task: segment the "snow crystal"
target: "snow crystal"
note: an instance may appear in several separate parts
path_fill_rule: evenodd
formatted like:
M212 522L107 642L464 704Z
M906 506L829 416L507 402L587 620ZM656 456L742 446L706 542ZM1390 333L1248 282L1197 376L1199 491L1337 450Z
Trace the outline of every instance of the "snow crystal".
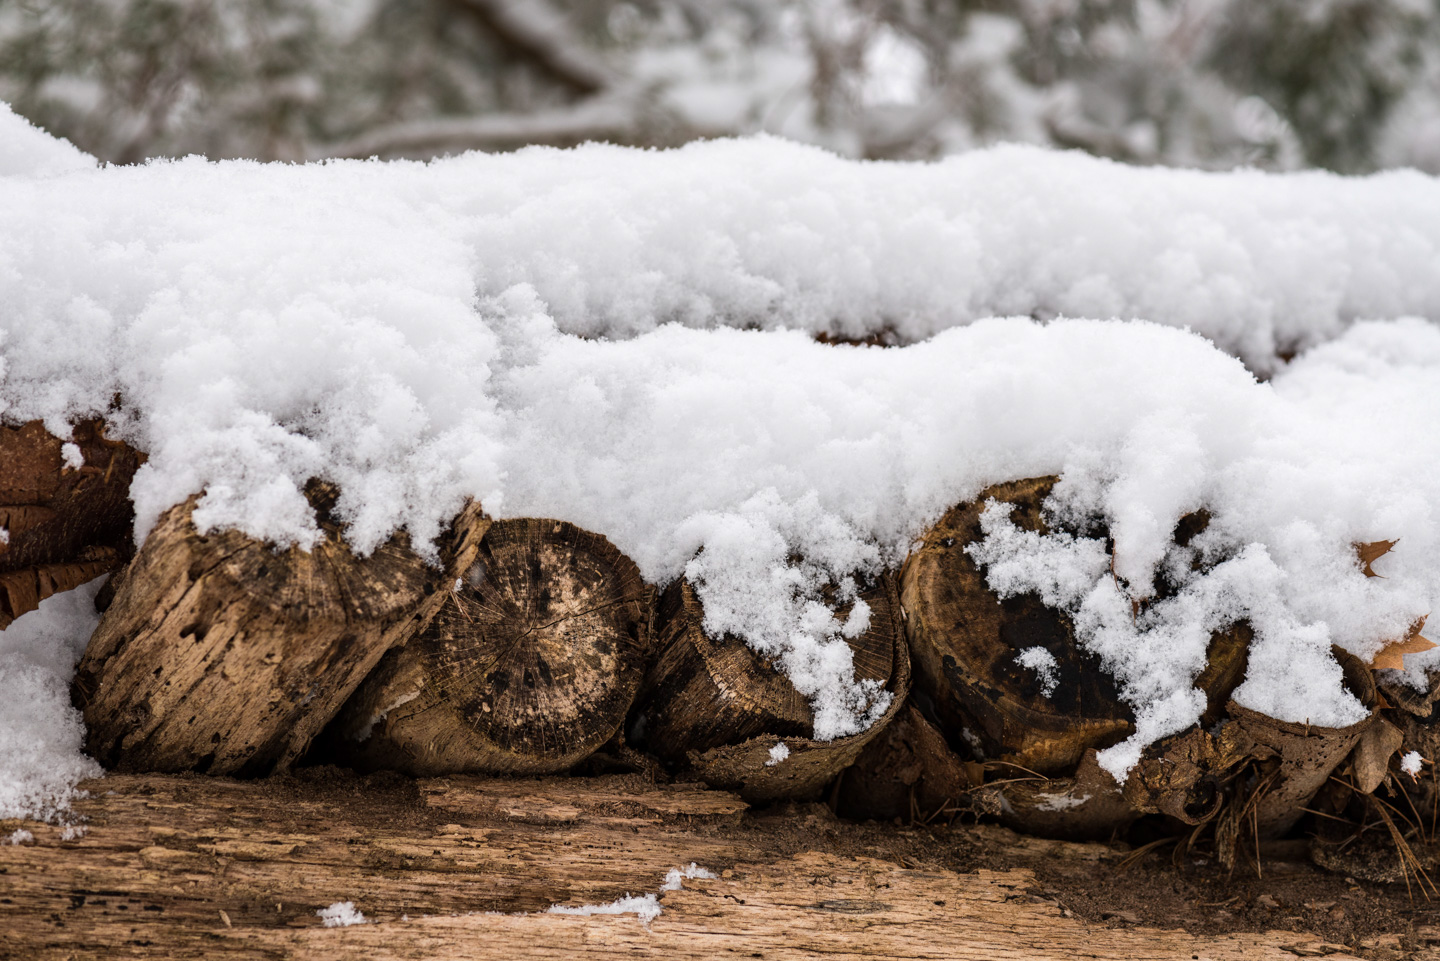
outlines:
M1043 647L1035 646L1021 650L1016 659L1022 666L1034 671L1039 679L1043 696L1049 697L1055 692L1058 682L1058 664L1053 654Z
M782 742L778 742L769 750L769 759L764 763L768 767L777 765L788 758L791 752L786 744Z
M63 814L68 809L77 781L102 774L101 767L82 755L83 728L79 713L70 705L69 682L75 666L98 620L92 602L101 580L43 601L38 609L17 619L0 634L0 704L0 818L25 817L49 820Z
M325 908L316 910L315 914L322 919L324 926L328 928L332 927L349 926L367 923L366 919L351 901L333 903Z
M78 445L74 443L66 443L61 446L62 461L65 468L73 470L77 470L84 465L84 457Z
M0 415L8 424L39 418L63 437L73 418L106 414L111 432L149 453L132 487L140 539L168 507L203 489L195 523L309 547L320 535L301 488L313 476L337 483L351 543L368 553L400 527L424 550L470 495L496 517L553 516L605 534L657 585L688 576L704 604L706 630L732 632L778 663L813 706L820 739L854 734L886 709L888 694L855 680L849 644L870 615L860 602L843 621L836 612L950 506L1015 477L1061 474L1051 508L1067 534L1033 535L991 510L976 557L1003 590L1035 590L1065 608L1137 713L1137 735L1108 755L1112 772L1199 714L1194 682L1210 631L1242 617L1257 633L1238 703L1285 720L1348 725L1360 712L1329 652L1334 643L1366 659L1432 609L1440 592L1440 328L1440 251L1440 181L1407 171L1364 178L1136 169L1076 155L1001 147L927 164L857 163L762 137L649 152L601 146L417 162L283 165L189 160L90 170L85 163L0 168ZM29 665L39 647L25 639L3 667L14 723L0 726L0 811L17 810L95 768L78 755L79 728L63 694L70 664ZM1397 537L1384 579L1363 577L1352 544ZM884 335L907 347L886 350L815 343L813 332ZM1170 543L1176 519L1203 506L1213 521L1189 546ZM1438 652L1407 656L1405 678L1419 685ZM24 125L6 112L1 135ZM1090 526L1109 530L1114 556Z
M1051 793L1041 793L1038 797L1037 809L1047 811L1061 811L1080 806L1089 800L1092 795L1086 794L1077 797L1062 793L1055 794Z
M1411 751L1404 755L1400 761L1400 767L1403 772L1410 775L1413 778L1417 778L1421 772L1424 759L1418 751Z
M606 904L573 906L552 905L546 913L587 916L602 915L636 914L641 922L647 925L660 915L663 909L656 894L648 894L640 897L628 895ZM716 875L692 862L687 868L669 870L660 889L660 893L679 890L683 887L683 881L689 879L714 879Z
M21 828L16 828L8 837L5 843L12 845L30 844L34 842L34 836L32 832Z

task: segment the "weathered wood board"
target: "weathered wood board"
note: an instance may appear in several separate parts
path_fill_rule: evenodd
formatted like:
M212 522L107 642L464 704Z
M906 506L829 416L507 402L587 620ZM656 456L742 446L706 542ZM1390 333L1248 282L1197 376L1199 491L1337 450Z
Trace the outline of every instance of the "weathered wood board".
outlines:
M0 846L0 957L7 958L495 959L600 958L951 958L1278 959L1355 956L1314 936L1285 932L1194 936L1180 931L1086 924L1046 897L1027 870L954 871L882 850L863 856L826 850L829 831L800 809L781 815L799 831L800 844L772 845L736 796L691 785L649 786L637 776L532 779L284 778L247 782L193 776L117 775L86 784L92 796L76 804L85 832L29 823L33 843ZM667 871L693 862L719 875L659 895L663 913L647 925L632 915L582 917L539 913L553 903L597 904L658 891ZM314 912L338 901L352 901L371 923L326 929ZM1107 857L1099 845L1044 844L1049 856ZM4 822L5 836L22 824Z

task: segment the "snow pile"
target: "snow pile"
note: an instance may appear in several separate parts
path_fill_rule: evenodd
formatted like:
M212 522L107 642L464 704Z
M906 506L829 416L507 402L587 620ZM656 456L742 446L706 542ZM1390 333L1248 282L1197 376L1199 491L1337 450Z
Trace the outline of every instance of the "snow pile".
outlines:
M72 171L94 169L97 160L75 147L67 140L53 137L13 112L9 105L0 100L0 177L67 173Z
M657 585L688 575L705 603L707 631L732 631L778 662L815 707L819 739L856 733L885 705L882 691L856 683L845 637L864 629L869 612L859 602L843 622L830 607L903 558L914 539L948 507L1001 480L1063 473L1052 510L1076 521L1077 538L1036 540L987 514L986 570L1004 590L1039 589L1074 613L1142 719L1130 751L1195 716L1197 653L1211 626L1245 616L1258 633L1240 703L1285 720L1349 724L1359 707L1340 685L1331 643L1367 658L1431 611L1440 592L1440 327L1401 313L1440 318L1440 181L1409 173L1354 179L1131 169L1075 155L1002 148L926 165L856 163L764 138L645 153L598 146L421 164L344 162L300 167L190 161L0 179L0 418L42 418L58 433L75 417L104 414L117 434L150 454L133 487L142 538L163 510L204 489L196 523L308 546L318 533L299 487L316 475L339 484L352 544L367 552L403 525L424 545L471 495L496 516L553 516L605 534ZM1204 506L1214 521L1189 550L1210 566L1133 622L1130 604L1193 555L1170 547L1176 519ZM909 347L885 350L818 344L807 331L873 332L889 327ZM1399 537L1374 580L1361 575L1352 543ZM27 701L62 704L69 645ZM1147 316L1160 322L980 318L991 312ZM1083 525L1097 520L1114 535L1116 575ZM49 727L56 757L81 765L63 725ZM1183 323L1274 376L1266 383ZM1284 366L1277 351L1310 348ZM1410 656L1412 674L1436 657Z
M628 895L606 904L573 906L553 905L545 913L576 915L581 916L635 914L642 923L647 925L660 915L663 909L656 893L642 896ZM681 889L685 879L714 879L717 875L693 862L687 868L670 870L660 888L660 894Z
M0 634L0 741L0 819L23 817L50 819L64 813L74 795L74 785L82 779L101 775L101 767L81 754L83 726L78 712L70 705L69 683L75 666L98 620L92 601L101 581L96 582L48 599L38 609L18 619Z
M315 913L327 928L349 926L368 923L362 912L358 911L352 901L334 903L324 909L318 909Z

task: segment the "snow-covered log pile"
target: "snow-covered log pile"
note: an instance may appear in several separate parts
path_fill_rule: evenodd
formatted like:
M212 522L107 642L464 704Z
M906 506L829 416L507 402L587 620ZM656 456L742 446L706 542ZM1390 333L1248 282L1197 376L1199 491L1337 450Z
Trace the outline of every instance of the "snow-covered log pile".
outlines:
M1005 148L926 165L856 163L776 140L715 142L657 154L597 146L415 163L345 162L298 166L188 161L102 169L6 113L0 117L0 407L6 430L46 430L60 454L35 471L97 470L85 430L128 457L136 558L103 592L98 633L88 588L58 597L0 633L0 812L54 812L89 765L65 691L93 633L74 691L101 761L123 767L260 772L304 758L415 770L566 770L592 752L707 778L760 799L819 791L858 757L852 811L881 796L892 718L919 732L934 783L964 786L944 807L997 811L1056 834L1111 830L1148 811L1191 823L1244 816L1257 832L1281 833L1336 768L1360 794L1430 768L1430 673L1440 660L1420 634L1440 589L1440 182L1411 172L1360 179L1132 169L1075 155Z

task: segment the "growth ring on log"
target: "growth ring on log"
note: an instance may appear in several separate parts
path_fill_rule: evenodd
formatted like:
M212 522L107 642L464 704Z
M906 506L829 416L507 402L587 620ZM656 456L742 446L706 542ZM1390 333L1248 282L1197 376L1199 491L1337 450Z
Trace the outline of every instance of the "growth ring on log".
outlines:
M871 610L869 628L850 640L856 680L877 682L892 697L888 709L868 730L828 742L813 740L813 714L807 701L775 666L735 636L711 637L703 631L703 607L692 586L681 578L662 595L657 616L661 653L649 676L640 723L646 749L685 772L715 786L735 790L751 802L813 796L855 760L861 750L897 715L910 688L910 665L901 622L895 578L886 573L858 595ZM770 752L781 743L789 754L779 761ZM851 605L842 605L837 616L843 621Z
M915 669L917 691L929 699L952 742L963 742L986 758L1007 762L1044 775L1071 775L1087 750L1108 747L1133 732L1133 711L1120 700L1119 690L1093 654L1080 648L1070 616L1048 607L1033 592L1002 600L988 585L984 574L964 548L983 539L979 518L989 498L1015 505L1009 518L1023 529L1048 534L1041 508L1058 478L1040 477L993 486L969 502L951 509L927 534L902 571L902 600ZM1206 716L1216 715L1230 692L1243 677L1251 629L1242 623L1211 635L1208 667L1196 681L1212 705ZM1055 661L1054 684L1048 694L1037 673L1020 665L1016 655L1031 647L1042 647Z
M130 554L133 514L128 488L144 456L123 443L105 438L100 421L86 421L73 425L70 442L52 434L38 420L14 427L0 426L0 529L6 533L0 539L0 630L50 596L115 569ZM64 446L71 443L79 454L78 467L66 460Z
M339 493L330 485L312 481L306 488L324 537L310 553L295 547L280 551L234 529L199 535L191 519L198 495L165 513L131 564L115 578L113 596L78 668L73 692L87 723L87 751L108 767L126 771L200 771L251 776L290 766L384 654L424 624L444 597L437 585L447 574L427 565L398 533L365 559L352 554L330 512ZM473 553L480 508L471 504L441 545L442 556L456 562Z
M459 773L547 773L563 771L595 751L618 732L638 690L651 650L652 592L634 563L604 537L558 520L516 519L494 522L481 541L474 563L451 587L439 613L426 631L385 659L344 710L326 744L341 762L368 769L389 768L420 775Z

